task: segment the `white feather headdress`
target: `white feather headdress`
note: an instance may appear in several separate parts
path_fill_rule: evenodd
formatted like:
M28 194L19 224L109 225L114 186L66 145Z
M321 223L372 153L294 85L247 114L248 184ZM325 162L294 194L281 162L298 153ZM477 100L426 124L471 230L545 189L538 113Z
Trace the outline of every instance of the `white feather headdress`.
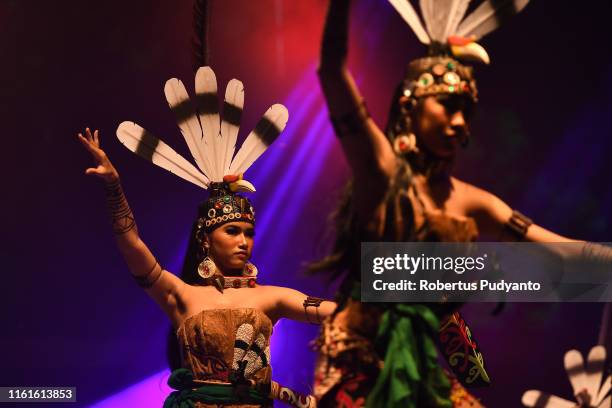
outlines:
M485 0L469 15L465 16L471 0L418 0L425 26L421 23L421 19L409 0L388 0L411 28L422 43L428 45L440 44L448 46L455 57L469 61L479 61L489 64L489 57L485 50L476 41L496 29L511 17L519 12L528 4L529 0Z
M568 408L587 407L608 408L612 407L612 395L611 397L612 376L605 377L605 371L606 351L605 347L600 345L592 348L588 354L586 366L581 352L572 349L566 353L564 359L564 365L577 402L569 401L560 397L536 390L530 390L525 392L522 397L523 406L541 408Z
M181 80L175 78L169 79L165 84L164 93L182 134L196 163L197 167L181 156L168 145L134 122L123 121L117 129L117 136L123 145L143 158L206 190L211 183L227 182L233 192L247 191L252 192L256 190L252 184L242 179L242 175L252 164L276 139L285 128L288 118L288 111L282 104L276 104L271 106L245 140L238 152L234 155L244 100L244 87L239 80L233 79L227 85L223 107L223 119L220 118L217 94L217 83L215 74L210 67L200 67L195 76L195 108Z

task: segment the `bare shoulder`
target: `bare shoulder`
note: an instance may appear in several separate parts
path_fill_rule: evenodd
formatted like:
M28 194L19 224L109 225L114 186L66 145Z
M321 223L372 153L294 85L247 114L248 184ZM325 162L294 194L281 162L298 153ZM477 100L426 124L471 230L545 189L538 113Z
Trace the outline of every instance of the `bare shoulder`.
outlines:
M451 177L451 182L453 189L460 193L470 195L474 194L479 195L492 195L489 192L474 185L459 179L455 177Z
M462 211L466 216L473 217L476 221L477 225L482 237L498 240L505 224L510 218L512 214L512 210L505 202L495 195L490 192L466 182L453 178L452 181L457 193L460 197Z
M258 285L252 289L248 289L252 295L249 296L251 302L256 305L256 307L265 311L269 314L273 310L277 307L279 300L282 296L282 293L278 289L282 289L276 286L266 285Z
M467 182L461 180L451 176L451 181L455 195L460 203L462 208L467 216L476 212L489 211L503 203L501 199L490 192Z
M286 296L303 295L297 290L285 287L270 285L257 285L257 289L260 295L265 296L269 296L275 298Z
M284 287L269 285L260 285L255 288L256 294L253 300L257 305L257 308L266 313L273 323L284 317L287 317L287 305L298 302L301 306L304 296L300 291Z
M257 287L258 291L257 297L262 303L268 307L276 308L279 307L281 308L288 304L298 302L300 305L306 297L306 295L299 291L291 288L271 285L263 285Z

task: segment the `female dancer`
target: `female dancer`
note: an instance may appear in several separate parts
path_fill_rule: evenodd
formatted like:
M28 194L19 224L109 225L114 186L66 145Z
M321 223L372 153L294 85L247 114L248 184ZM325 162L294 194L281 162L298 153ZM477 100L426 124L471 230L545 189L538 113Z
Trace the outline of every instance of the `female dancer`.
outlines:
M435 0L421 2L427 31L408 0L390 0L423 42L429 45L429 56L411 62L393 97L386 132L382 131L370 117L363 100L346 65L350 0L331 0L324 31L319 76L333 125L353 173L353 180L336 215L337 239L331 255L312 266L313 270L329 270L336 277L345 273L337 311L324 323L319 345L319 358L315 379L315 394L323 406L448 407L481 405L458 382L439 367L435 345L441 319L444 325L465 325L451 304L402 304L384 305L359 302L360 241L473 241L481 234L496 240L522 240L542 242L572 241L536 225L493 194L452 177L452 169L457 147L467 145L469 138L469 114L478 97L471 67L462 64L459 59L488 62L488 55L472 38L484 35L497 27L504 18L519 11L528 1L486 1L462 21L469 2L462 0L433 5ZM610 249L584 242L580 255L610 259ZM484 384L489 381L482 364L474 364L474 372ZM474 357L482 357L475 348Z
M199 70L196 79L196 88L200 101L210 104L198 121L195 111L188 112L188 95L179 80L171 79L166 85L166 95L173 110L181 119L179 124L202 173L162 142L134 123L122 122L117 132L120 139L127 147L153 162L196 184L210 189L210 196L200 207L189 250L192 255L199 252L199 260L182 280L162 267L139 236L134 217L121 188L119 175L100 145L98 130L78 135L79 140L94 158L96 166L86 170L86 174L98 176L105 181L107 199L117 244L135 280L167 315L176 331L181 353L182 369L174 370L168 383L178 390L170 395L163 407L225 405L269 406L273 397L302 406L314 404L312 397L302 396L271 381L269 341L274 323L281 318L318 323L335 309L335 303L305 296L297 290L281 287L257 285L257 269L249 261L254 243L255 212L249 200L236 192L255 190L241 175L280 133L287 119L286 109L281 105L272 106L233 159L233 143L225 144L226 138L235 141L239 123L223 122L220 130L218 112L203 95L217 90L213 71L206 67ZM234 80L227 86L226 109L233 107L234 121L242 108L243 89L240 81ZM195 138L191 131L203 132L205 137ZM241 100L228 98L230 94Z

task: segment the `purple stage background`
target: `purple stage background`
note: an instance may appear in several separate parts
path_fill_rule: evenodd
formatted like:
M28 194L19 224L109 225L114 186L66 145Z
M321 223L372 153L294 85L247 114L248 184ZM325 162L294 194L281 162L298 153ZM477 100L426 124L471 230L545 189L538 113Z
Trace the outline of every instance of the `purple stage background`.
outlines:
M106 213L101 182L82 174L92 161L73 136L87 126L101 129L103 146L119 170L142 236L165 268L178 272L196 207L206 193L131 154L115 139L114 130L123 119L143 125L188 157L188 152L163 96L163 82L174 75L193 88L190 52L191 2L143 1L118 2L0 0L0 77L2 136L8 147L1 162L4 178L2 262L2 287L0 353L0 386L77 386L79 402L70 406L90 406L165 370L165 339L169 326L164 315L131 280L114 243ZM515 20L481 42L491 54L492 66L478 68L481 105L474 120L472 145L460 155L456 176L493 192L543 226L567 236L596 241L611 241L612 207L609 156L612 146L612 69L606 4L535 1ZM350 173L330 126L314 71L327 1L226 0L212 2L211 61L222 91L230 78L242 79L246 89L245 110L240 135L244 137L271 103L284 102L290 110L289 126L279 140L246 175L259 189L253 197L259 215L254 259L264 283L289 286L318 296L332 296L334 286L301 273L303 264L324 254L329 238L325 221ZM571 399L571 390L562 367L563 352L574 347L585 353L597 340L602 304L509 304L497 318L489 315L493 305L467 305L464 310L485 354L494 386L476 392L491 407L518 407L523 391L537 387ZM425 51L385 0L364 0L357 2L352 20L350 65L377 123L384 125L391 93L407 62ZM307 345L316 335L316 327L285 321L275 327L272 358L275 380L307 392L312 380L313 354ZM157 406L160 397L146 394L136 406ZM128 401L117 398L99 406L127 406Z

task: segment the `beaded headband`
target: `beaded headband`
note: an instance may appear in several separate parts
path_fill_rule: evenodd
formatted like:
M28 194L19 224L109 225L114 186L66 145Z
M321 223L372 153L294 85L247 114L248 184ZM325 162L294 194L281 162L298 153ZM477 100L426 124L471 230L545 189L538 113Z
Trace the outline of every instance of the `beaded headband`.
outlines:
M445 56L434 56L417 59L411 62L408 66L404 81L404 86L403 95L407 97L413 97L418 98L432 95L449 94L464 95L469 97L473 102L477 102L478 93L475 80L474 80L471 67L463 65L455 59Z
M211 183L210 188L210 197L200 205L198 211L198 219L196 236L200 242L204 231L208 233L228 222L247 222L255 225L255 212L251 202L247 198L232 192L228 183Z

